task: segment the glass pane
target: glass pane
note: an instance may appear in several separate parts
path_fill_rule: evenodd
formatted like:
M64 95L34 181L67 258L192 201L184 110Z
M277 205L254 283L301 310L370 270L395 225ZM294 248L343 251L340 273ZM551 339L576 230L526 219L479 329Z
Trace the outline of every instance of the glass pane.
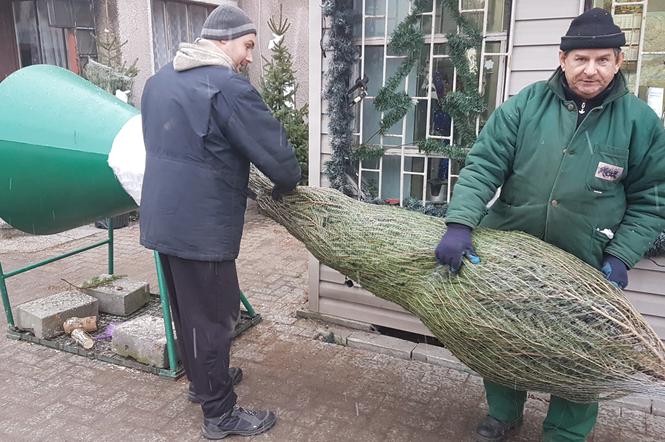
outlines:
M383 147L388 148L401 147L402 143L402 136L396 136L384 135L382 138Z
M384 37L385 33L385 18L366 18L365 25L365 38L378 37Z
M155 72L163 66L167 64L170 60L170 55L169 47L166 36L165 20L164 11L165 6L163 0L153 0L152 7L153 40Z
M71 28L75 26L73 11L71 2L68 0L45 0L47 3L46 13L44 17L46 20L44 23L49 26L56 27ZM40 0L39 3L43 3L44 0Z
M424 177L419 175L404 175L404 193L405 197L409 197L422 200L423 194L423 187ZM405 168L409 168L408 166L412 159L410 158L405 158Z
M425 140L426 136L427 112L427 100L423 99L419 100L414 110L414 117L413 124L409 126L413 128L413 132L409 138L415 142Z
M419 18L419 24L420 30L424 35L428 35L431 34L432 28L432 16L430 15L421 15Z
M368 197L371 199L379 197L379 172L374 172L362 171L362 190L365 194L366 199Z
M435 27L434 32L438 34L442 34L455 33L457 30L457 25L454 17L448 9L444 7L443 2L437 2L435 18Z
M40 42L42 57L42 63L57 65L64 68L68 68L67 54L66 49L64 33L63 28L53 28L48 25L48 14L46 0L37 1L37 13L38 17Z
M379 159L377 158L373 158L371 159L366 159L361 161L362 167L365 169L378 169L379 167Z
M388 0L388 12L387 16L388 22L388 35L390 35L398 24L403 21L409 12L409 0Z
M487 41L485 45L485 52L488 53L501 53L502 51L501 46L501 42L491 42Z
M409 79L409 83L408 92L411 97L428 97L429 69L429 57L430 45L425 44L421 50L420 57L415 67L415 75L412 74Z
M76 30L76 35L78 54L81 55L95 55L97 52L96 48L96 44L93 32L88 30Z
M429 168L427 192L427 199L434 204L441 204L446 202L448 183L448 166L449 160L445 158L429 158Z
M665 51L665 1L649 2L645 26L644 47L644 51L650 52L653 51Z
M367 89L368 96L376 96L376 95L383 84L383 63L384 59L383 54L383 46L365 46L365 59L364 72L368 79Z
M393 76L393 74L397 71L404 61L404 58L390 58L386 60L386 81ZM405 90L405 80L403 77L396 91L396 92L400 92ZM412 71L413 74L413 68Z
M499 84L500 75L502 71L501 67L505 61L503 56L486 56L483 67L483 75L481 84L483 99L487 109L481 116L481 126L486 122L490 115L494 110L496 108L497 102L501 102L503 93L502 95L503 84Z
M73 8L76 27L83 27L94 28L94 20L93 5L90 0L73 0L72 4Z
M425 157L410 157L405 160L405 170L411 172L423 173L425 169Z
M592 7L605 8L603 9L611 10L612 0L593 0L592 5Z
M169 55L168 59L171 60L175 55L180 43L188 41L187 16L187 5L183 3L171 2L167 2L166 5L167 31L169 47Z
M20 58L20 63L22 67L41 63L41 58L39 46L35 6L32 1L22 1L14 3L14 20Z
M384 155L382 162L382 190L381 199L395 199L399 200L400 196L400 175L401 159L399 156L391 155Z
M487 32L507 32L510 22L511 0L489 0L488 11L488 21Z
M480 9L484 8L484 0L462 0L462 10L475 9Z
M378 142L378 133L380 122L380 113L376 109L374 105L373 99L366 99L364 100L363 113L363 136L362 134L363 143Z
M462 15L469 23L473 24L478 31L481 32L483 31L483 21L484 13L482 12L473 12L471 13L463 13Z
M193 5L189 5L190 31L189 41L192 42L199 37L205 20L208 14L207 8L203 6Z
M640 84L638 96L648 102L653 109L662 117L663 105L663 97L665 89L665 71L664 67L665 61L665 55L643 55L640 78Z
M435 44L434 47L434 55L449 55L449 45L446 43L441 43L439 44Z
M637 63L636 61L629 61L626 55L626 60L622 66L621 70L626 78L627 84L629 91L634 93L636 79Z
M365 0L365 15L385 15L385 0Z

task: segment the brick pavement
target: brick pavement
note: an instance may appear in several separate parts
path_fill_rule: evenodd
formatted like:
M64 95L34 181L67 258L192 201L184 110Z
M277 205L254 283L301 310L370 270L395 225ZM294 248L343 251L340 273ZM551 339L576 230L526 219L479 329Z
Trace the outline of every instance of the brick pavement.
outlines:
M453 369L322 342L314 338L326 325L294 316L297 310L306 307L307 253L284 229L249 209L238 267L242 287L264 321L235 340L231 361L245 370L245 378L237 390L242 405L274 408L281 419L272 431L252 439L270 441L466 441L478 420L486 414L481 379ZM199 440L200 410L185 399L186 380L175 381L26 343L0 337L0 441L117 441L180 441ZM76 284L106 270L105 250L87 252L8 280L13 305L68 288L66 280ZM592 441L665 441L665 418L604 404ZM138 245L138 226L116 230L116 273L150 281L153 293L157 291L152 254ZM105 237L103 230L93 236L36 252L0 254L0 258L6 271ZM524 426L512 441L538 440L547 404L540 396L529 398ZM7 327L3 316L0 327Z

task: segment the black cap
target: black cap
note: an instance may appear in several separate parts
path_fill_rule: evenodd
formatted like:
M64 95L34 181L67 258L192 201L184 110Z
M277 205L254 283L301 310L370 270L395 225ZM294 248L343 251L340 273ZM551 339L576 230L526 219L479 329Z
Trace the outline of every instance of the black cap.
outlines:
M560 49L566 52L575 49L589 49L618 48L626 44L625 35L618 26L614 24L611 14L607 10L599 8L593 8L576 17L572 22L565 36L561 38Z

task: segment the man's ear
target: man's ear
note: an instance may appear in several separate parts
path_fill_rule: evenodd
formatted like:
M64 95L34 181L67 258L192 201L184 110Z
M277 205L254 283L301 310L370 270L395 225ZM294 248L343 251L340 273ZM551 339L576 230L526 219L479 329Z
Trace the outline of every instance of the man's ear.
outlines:
M615 66L615 73L617 73L621 67L624 61L625 57L624 52L622 51L618 54Z
M566 55L567 55L565 51L560 50L559 53L559 63L562 70L565 70L564 66L565 62Z

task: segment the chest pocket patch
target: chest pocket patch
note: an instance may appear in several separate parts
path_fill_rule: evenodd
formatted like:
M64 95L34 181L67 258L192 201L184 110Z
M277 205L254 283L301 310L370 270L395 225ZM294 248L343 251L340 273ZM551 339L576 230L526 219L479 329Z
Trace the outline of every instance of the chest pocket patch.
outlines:
M624 168L616 165L606 163L602 161L598 163L595 173L595 177L600 179L612 182L619 180L622 175Z
M589 159L587 174L587 187L596 193L609 191L618 189L618 185L625 177L628 171L627 166L628 154L628 150L615 147L596 145Z

